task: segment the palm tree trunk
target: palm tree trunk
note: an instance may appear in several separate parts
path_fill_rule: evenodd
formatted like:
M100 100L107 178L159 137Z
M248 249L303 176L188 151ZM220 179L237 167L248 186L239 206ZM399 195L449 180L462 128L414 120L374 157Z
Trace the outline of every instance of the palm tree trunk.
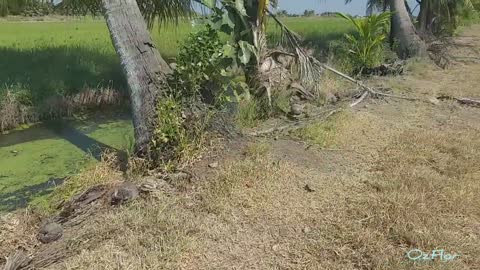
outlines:
M422 0L420 6L420 10L418 18L418 28L421 33L426 33L430 30L429 27L431 25L433 18L432 4L431 0Z
M396 43L396 47L397 53L400 58L404 59L412 57L421 57L426 56L427 52L425 43L417 34L414 26L410 18L407 10L405 4L404 0L390 0L390 8L392 13L391 34L391 39Z
M166 80L166 76L171 70L167 63L162 59L151 38L146 24L138 6L136 0L102 0L106 20L115 49L120 58L123 71L126 77L129 88L132 110L135 140L135 147L137 154L143 155L148 153L150 143L153 136L153 131L157 117L156 108L158 98L167 87Z

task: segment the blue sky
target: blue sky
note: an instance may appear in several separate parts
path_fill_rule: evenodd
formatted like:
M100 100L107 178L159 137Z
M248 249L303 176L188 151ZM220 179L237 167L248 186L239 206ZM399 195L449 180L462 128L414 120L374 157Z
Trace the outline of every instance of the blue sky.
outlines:
M353 15L365 15L366 5L367 0L352 0L352 3L345 5L345 0L279 0L279 9L285 9L290 13L294 13L298 14L303 13L304 10L308 9L312 9L319 13L327 11L336 11L338 12L349 13ZM416 6L412 3L412 8ZM412 2L411 0L408 1Z
M289 13L293 13L298 14L303 13L304 10L308 9L308 10L312 9L319 13L327 11L335 11L349 13L353 15L365 15L366 0L353 0L351 4L345 5L343 0L279 0L279 9L283 9L288 11Z
M314 10L318 13L326 12L327 11L348 13L354 15L365 15L366 8L366 4L367 0L352 0L352 3L345 5L345 0L279 0L279 9L284 9L291 13L299 14L303 14L304 10ZM408 0L411 4L412 7L415 7L415 0ZM63 0L54 0L54 3L58 3Z

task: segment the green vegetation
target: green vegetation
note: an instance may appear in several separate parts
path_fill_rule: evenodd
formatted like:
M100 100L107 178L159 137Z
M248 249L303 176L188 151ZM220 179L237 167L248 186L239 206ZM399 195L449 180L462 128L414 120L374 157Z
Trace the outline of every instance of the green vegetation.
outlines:
M3 17L9 15L35 16L42 16L47 15L53 12L53 5L48 1L43 1L21 0L2 0L0 3L0 17Z
M208 27L197 32L191 33L180 47L179 54L176 59L177 66L170 81L171 88L174 88L172 94L179 98L188 99L196 99L203 94L203 98L213 99L221 95L217 90L225 90L216 88L222 87L214 84L228 84L229 79L223 63L225 51L223 48L223 44L217 32ZM216 100L206 100L207 103L213 104Z
M254 99L248 99L240 99L238 103L237 111L236 116L236 121L239 126L245 128L254 127L263 116L264 114L262 111L262 105L257 103L259 102Z
M389 24L391 17L390 13L384 12L386 13L374 14L364 19L356 19L349 15L339 13L339 16L346 20L355 27L355 34L345 34L345 38L347 42L345 46L347 51L348 58L353 67L355 73L361 73L364 68L373 68L385 61L384 56L385 42L387 38Z
M192 113L187 117L183 115L182 102L172 97L164 97L159 103L157 107L158 115L158 125L154 132L154 136L152 146L154 152L152 156L154 162L161 162L153 165L163 167L162 169L170 170L181 161L185 161L192 157L196 151L202 144L204 136L205 126L208 120L204 118L203 112L196 115Z
M341 112L331 117L325 121L318 122L307 126L307 127L295 131L290 135L292 135L300 139L318 146L321 148L327 148L333 145L339 129L341 128L343 124L351 118L350 114L345 112Z

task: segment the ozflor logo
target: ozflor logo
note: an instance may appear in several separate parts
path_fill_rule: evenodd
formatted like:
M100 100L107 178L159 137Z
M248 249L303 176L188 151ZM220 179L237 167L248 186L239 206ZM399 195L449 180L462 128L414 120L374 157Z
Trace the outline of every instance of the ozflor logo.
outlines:
M451 254L446 252L442 249L434 250L430 252L423 252L422 250L418 249L413 249L409 251L408 251L406 255L407 258L412 261L432 261L436 259L441 260L439 261L446 262L451 261L459 257L461 255L457 254Z

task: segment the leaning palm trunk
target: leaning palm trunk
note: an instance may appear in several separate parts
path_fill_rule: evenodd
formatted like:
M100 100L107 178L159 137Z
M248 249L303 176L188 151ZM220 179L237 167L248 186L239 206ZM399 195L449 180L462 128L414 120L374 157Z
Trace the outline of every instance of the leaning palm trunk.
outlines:
M135 148L138 154L143 155L148 154L150 144L153 137L153 132L157 118L156 109L159 96L167 86L166 81L166 74L171 71L168 65L162 58L154 44L147 29L147 26L137 4L136 0L102 0L102 4L105 12L105 16L115 49L121 60L122 68L127 80L130 94L132 110L135 140Z
M397 53L400 57L404 59L412 57L421 57L426 56L427 52L426 45L425 43L418 35L408 13L404 0L390 0L390 7L392 14L393 12L391 27L391 33L392 41L396 42L396 47Z

